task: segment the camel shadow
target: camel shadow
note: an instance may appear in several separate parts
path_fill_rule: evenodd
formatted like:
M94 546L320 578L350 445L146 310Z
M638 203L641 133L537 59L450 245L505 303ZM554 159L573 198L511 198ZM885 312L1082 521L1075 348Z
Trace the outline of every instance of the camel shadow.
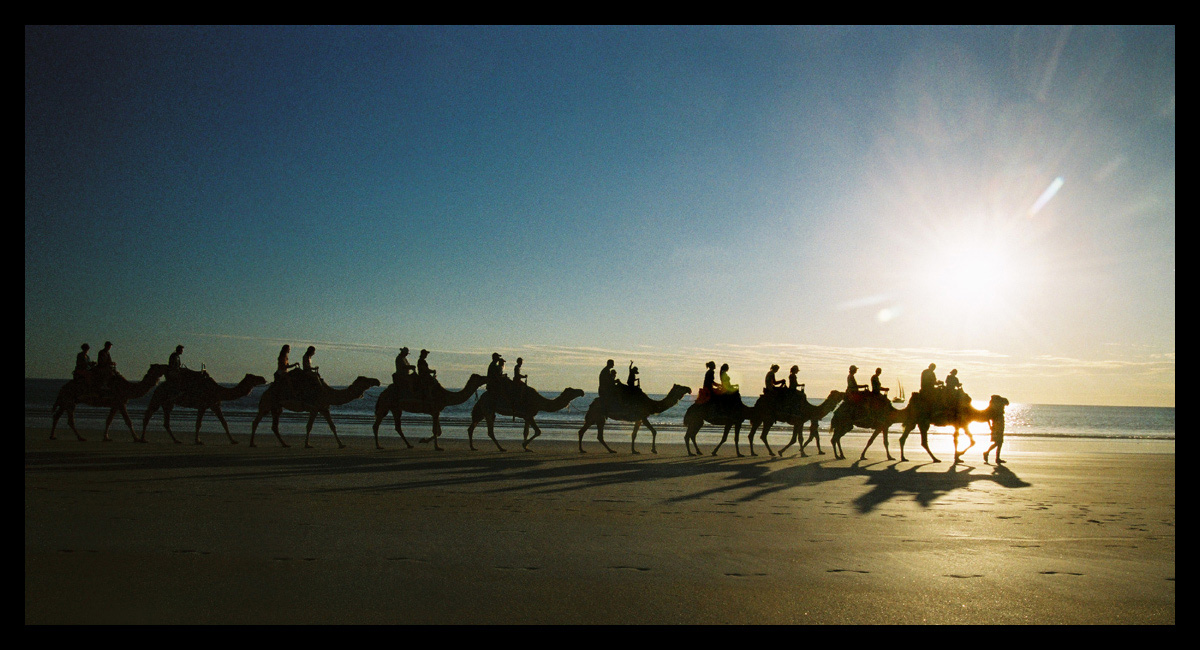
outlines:
M384 478L384 482L350 481L357 484L312 488L311 492L356 492L387 493L400 490L472 487L482 493L554 494L617 486L639 487L654 482L670 483L668 495L660 501L667 505L729 495L731 502L755 502L789 490L849 478L862 478L871 489L851 500L859 514L868 514L889 501L909 495L923 507L982 480L1012 489L1031 486L1006 467L996 466L986 475L967 465L949 466L945 472L922 471L929 463L898 469L901 463L888 461L858 462L842 467L837 460L794 463L777 458L747 459L705 457L701 459L649 457L617 458L538 457L530 455L462 454L421 456L352 454L331 450L301 455L254 456L237 453L195 454L182 451L150 454L96 454L92 452L26 452L25 473L90 472L115 482L165 482L179 480L245 481L288 478L354 476ZM687 488L692 480L707 487L699 490Z

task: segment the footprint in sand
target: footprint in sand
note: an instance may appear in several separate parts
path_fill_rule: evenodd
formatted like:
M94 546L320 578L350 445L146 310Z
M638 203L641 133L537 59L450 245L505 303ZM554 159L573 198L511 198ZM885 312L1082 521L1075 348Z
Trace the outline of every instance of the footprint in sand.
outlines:
M540 567L533 566L527 567L500 566L495 567L495 568L503 570L518 570L533 571L540 570Z
M985 577L981 574L944 574L944 577L948 577L961 579Z
M832 573L845 572L849 572L863 574L869 574L869 571L862 570L846 569L842 569L831 569L826 571Z
M1075 572L1055 571L1041 571L1040 574L1045 575L1063 575L1082 576L1085 574Z
M763 577L769 575L763 571L762 573L725 573L724 575L732 577Z
M649 567L640 567L624 565L618 565L616 566L609 566L608 569L623 570L633 570L641 572L651 571Z

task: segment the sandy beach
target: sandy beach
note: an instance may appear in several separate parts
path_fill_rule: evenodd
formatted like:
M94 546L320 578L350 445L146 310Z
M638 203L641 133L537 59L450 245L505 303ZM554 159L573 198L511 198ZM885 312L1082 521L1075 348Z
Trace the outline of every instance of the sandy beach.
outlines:
M1175 622L1175 443L1088 443L1077 440L1009 440L1005 469L982 463L984 443L969 452L966 465L932 464L913 440L905 463L887 461L878 442L863 463L856 460L866 438L846 437L847 461L813 455L736 457L730 444L716 457L689 458L674 437L661 437L657 456L639 439L640 456L629 454L627 428L616 427L606 437L619 454L604 453L591 435L581 456L571 443L540 439L529 454L516 443L500 454L485 439L476 453L454 439L439 453L424 445L406 450L393 436L383 452L361 437L339 451L329 436L314 438L315 449L302 449L302 436L287 436L293 448L279 448L270 437L253 449L211 437L204 446L174 445L161 436L142 446L121 438L102 444L94 431L86 444L36 428L25 430L25 623L316 623L921 624L1032 623L1171 624Z

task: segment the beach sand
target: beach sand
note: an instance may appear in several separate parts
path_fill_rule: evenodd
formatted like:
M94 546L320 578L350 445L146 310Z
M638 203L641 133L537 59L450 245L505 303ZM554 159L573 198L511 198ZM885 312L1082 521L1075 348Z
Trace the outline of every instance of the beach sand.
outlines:
M888 462L879 443L858 463L865 437L846 437L847 460L794 454L737 458L730 444L716 457L688 458L681 443L659 443L659 455L650 455L648 437L639 436L640 455L629 454L628 426L611 426L606 439L620 453L606 454L590 432L582 456L571 442L537 440L528 454L513 440L501 454L485 438L474 453L462 441L446 439L440 454L424 444L407 450L393 434L377 452L369 438L350 438L351 448L338 450L329 436L314 437L315 449L302 449L302 436L286 436L293 448L280 448L270 436L253 449L207 435L205 446L173 445L161 434L142 446L118 435L114 442L76 442L70 433L49 442L46 429L25 429L25 623L598 623L655 624L1043 623L1175 623L1175 442L1147 449L1133 443L1009 439L1006 470L982 463L985 439L968 453L966 465L931 464L914 439L905 448L911 463Z

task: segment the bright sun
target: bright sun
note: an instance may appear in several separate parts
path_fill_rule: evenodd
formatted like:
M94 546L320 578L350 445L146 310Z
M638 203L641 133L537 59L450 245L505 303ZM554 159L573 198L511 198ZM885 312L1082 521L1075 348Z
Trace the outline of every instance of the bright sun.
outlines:
M938 304L971 311L978 315L1004 309L1005 305L1019 288L1021 265L1012 248L1002 235L965 228L941 232L931 244L928 259L930 263L923 281L925 292Z

